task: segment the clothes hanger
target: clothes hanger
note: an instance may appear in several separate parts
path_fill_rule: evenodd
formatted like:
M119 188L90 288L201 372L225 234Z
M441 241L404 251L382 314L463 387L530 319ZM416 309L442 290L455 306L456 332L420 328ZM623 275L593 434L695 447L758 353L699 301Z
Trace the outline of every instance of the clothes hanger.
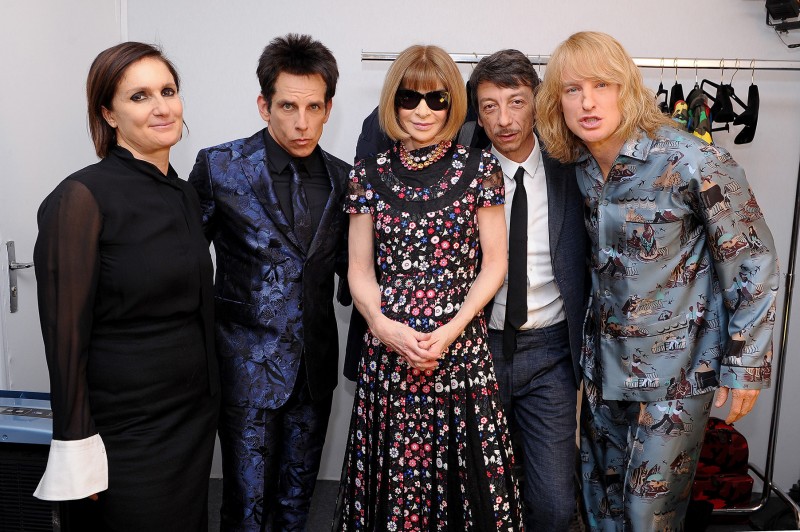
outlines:
M695 75L695 83L693 88L689 93L686 100L689 114L689 120L687 124L687 130L708 143L712 143L712 134L711 113L708 107L704 93L698 82L698 62L696 58L694 61Z
M694 60L695 78L695 83L693 89L689 93L686 98L686 102L690 109L695 108L701 104L705 104L705 100L703 96L703 92L698 82L698 63L697 59ZM690 132L692 131L690 128Z
M658 106L661 112L665 114L669 114L668 91L664 89L663 83L664 61L664 57L661 60L661 70L660 81L658 89L656 93L656 100L660 100L660 96L664 94L664 100L658 102Z
M729 123L733 121L737 116L733 108L733 99L738 100L732 85L724 83L724 59L720 60L721 78L719 85L706 79L701 82L701 87L704 95L714 103L710 109L710 117L713 122L723 124L722 127L714 128L710 131L730 131ZM703 88L707 84L716 89L716 94L713 96Z
M747 103L744 110L734 121L734 125L738 125L742 124L745 126L737 135L734 140L734 144L744 144L752 142L756 131L760 101L758 86L754 82L755 59L751 60L751 85L749 86Z
M732 98L735 94L734 87L730 84L724 84L724 58L720 62L721 75L720 84L717 88L716 96L713 100L714 104L711 108L713 122L724 123L732 122L736 118L736 114L733 109Z
M677 58L674 59L675 77L675 82L673 86L670 91L669 106L670 112L674 112L676 103L685 99L682 86L678 81L678 62Z

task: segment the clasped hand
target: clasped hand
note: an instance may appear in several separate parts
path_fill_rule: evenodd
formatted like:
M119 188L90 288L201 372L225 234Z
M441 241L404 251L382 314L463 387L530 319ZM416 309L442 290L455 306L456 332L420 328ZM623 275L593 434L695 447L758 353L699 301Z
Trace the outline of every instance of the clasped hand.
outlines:
M429 333L419 332L404 324L382 316L372 328L372 333L379 341L403 357L411 367L423 371L432 370L438 367L438 362L444 355L450 345L457 338L461 331L455 331L452 325L446 324Z

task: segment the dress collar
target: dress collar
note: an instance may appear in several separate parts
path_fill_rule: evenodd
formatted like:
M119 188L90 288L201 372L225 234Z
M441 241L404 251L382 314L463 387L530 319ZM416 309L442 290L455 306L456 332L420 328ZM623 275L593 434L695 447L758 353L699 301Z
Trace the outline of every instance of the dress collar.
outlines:
M177 181L179 178L177 173L170 163L166 176L162 173L158 167L151 163L137 158L128 150L118 145L112 147L108 154L108 157L118 159L122 164L147 176L174 187L179 188Z

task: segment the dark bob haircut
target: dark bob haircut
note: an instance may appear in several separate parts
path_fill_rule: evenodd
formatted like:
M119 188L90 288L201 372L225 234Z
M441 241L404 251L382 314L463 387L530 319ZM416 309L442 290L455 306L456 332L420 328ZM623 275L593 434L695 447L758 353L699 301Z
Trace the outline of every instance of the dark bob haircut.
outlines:
M328 48L308 35L289 34L274 39L265 47L259 59L256 73L258 77L262 95L265 99L269 108L275 89L275 84L278 77L282 72L299 76L311 76L317 74L321 76L326 86L325 99L326 103L332 99L334 95L339 74L336 60Z
M86 86L87 96L89 129L98 157L105 158L112 147L117 143L116 130L109 125L102 115L102 107L112 111L112 101L118 86L128 67L134 63L145 58L153 58L163 62L173 77L177 89L180 90L180 81L179 76L174 66L163 54L160 49L153 45L137 42L124 42L102 51L93 61L88 74Z
M481 59L472 71L469 82L471 88L469 96L474 109L478 111L477 90L478 85L483 82L488 82L503 88L511 88L521 86L530 87L534 95L540 82L539 78L530 60L520 51L513 49L503 49Z

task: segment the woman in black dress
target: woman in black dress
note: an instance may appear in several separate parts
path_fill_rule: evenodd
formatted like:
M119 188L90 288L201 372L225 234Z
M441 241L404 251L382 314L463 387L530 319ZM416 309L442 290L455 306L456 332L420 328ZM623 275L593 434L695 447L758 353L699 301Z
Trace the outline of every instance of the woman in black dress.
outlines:
M69 176L43 201L38 214L39 233L34 252L42 329L50 376L53 417L53 438L47 469L34 495L49 500L91 499L92 520L100 530L194 531L207 529L207 492L218 410L218 373L213 346L212 265L201 227L200 205L194 190L169 165L169 149L180 140L183 126L178 74L156 47L128 41L103 51L93 62L86 82L90 132L101 161Z
M512 476L511 442L499 400L482 309L502 284L507 262L503 174L494 155L451 143L467 113L463 80L453 60L439 47L414 45L401 53L389 70L380 99L379 113L382 129L396 141L391 150L355 163L345 207L350 216L348 279L355 304L368 323L356 391L341 487L332 530L407 531L518 531L521 525L518 491Z

